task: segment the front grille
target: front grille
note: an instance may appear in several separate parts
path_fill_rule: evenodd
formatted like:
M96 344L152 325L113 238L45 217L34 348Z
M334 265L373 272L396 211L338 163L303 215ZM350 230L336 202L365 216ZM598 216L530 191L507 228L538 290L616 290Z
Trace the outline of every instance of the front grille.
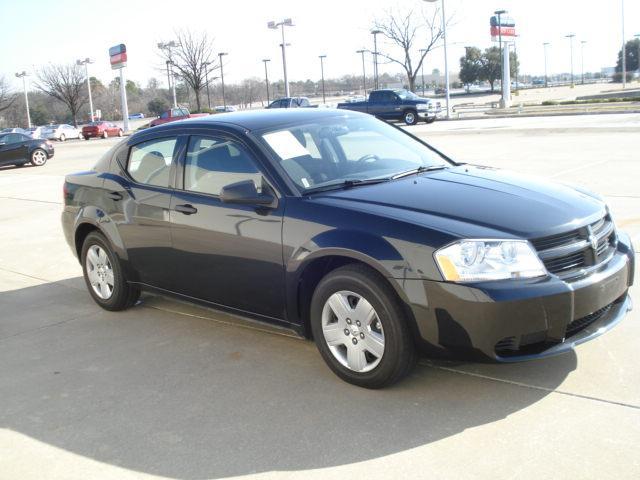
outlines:
M613 223L608 214L597 221L583 227L564 233L536 239L531 241L548 271L564 279L582 275L586 269L596 266L607 260L615 249L617 240Z
M577 319L573 321L567 326L566 333L566 337L569 337L577 333L585 328L594 322L599 319L608 312L612 308L613 304L612 303L592 313L581 318Z

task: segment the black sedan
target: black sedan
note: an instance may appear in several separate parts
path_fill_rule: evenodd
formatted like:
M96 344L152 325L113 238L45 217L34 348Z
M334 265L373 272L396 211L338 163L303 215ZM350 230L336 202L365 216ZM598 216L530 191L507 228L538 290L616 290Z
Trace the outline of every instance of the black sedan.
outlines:
M8 133L0 135L0 166L9 165L24 166L27 162L35 166L43 166L48 160L54 156L54 147L50 141L41 139L33 139L28 136L21 133Z
M564 352L605 332L623 318L630 306L628 290L633 281L634 252L628 235L616 229L607 205L596 195L582 190L483 167L459 164L405 131L364 114L333 110L297 109L231 113L172 123L138 132L112 149L91 171L67 176L62 221L67 241L81 262L88 291L99 306L112 311L134 306L143 290L153 290L285 327L314 339L323 358L334 372L348 382L371 388L386 387L406 375L415 363L418 352L501 362L526 360Z

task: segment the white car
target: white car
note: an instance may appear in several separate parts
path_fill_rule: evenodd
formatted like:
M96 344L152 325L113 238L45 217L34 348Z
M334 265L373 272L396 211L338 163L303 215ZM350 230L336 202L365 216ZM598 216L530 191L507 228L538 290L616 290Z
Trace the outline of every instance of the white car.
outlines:
M26 135L30 136L33 139L41 139L45 138L44 135L44 131L45 127L38 126L40 127L32 127L26 130L25 136Z
M42 138L51 140L53 139L61 141L65 141L67 139L83 139L82 131L70 125L66 124L60 124L54 125L45 126L42 134Z

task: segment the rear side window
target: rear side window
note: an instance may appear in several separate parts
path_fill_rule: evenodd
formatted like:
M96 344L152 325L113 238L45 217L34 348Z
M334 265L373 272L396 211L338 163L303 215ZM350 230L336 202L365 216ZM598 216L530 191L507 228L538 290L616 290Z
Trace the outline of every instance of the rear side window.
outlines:
M169 187L170 172L177 141L175 137L145 141L132 147L129 154L129 160L127 166L127 171L135 181L144 184L162 187Z
M219 195L223 187L230 184L246 180L252 180L259 192L262 184L262 177L251 156L242 145L230 140L219 138L192 136L190 140L185 161L184 178L184 188L189 191L205 193L213 195Z

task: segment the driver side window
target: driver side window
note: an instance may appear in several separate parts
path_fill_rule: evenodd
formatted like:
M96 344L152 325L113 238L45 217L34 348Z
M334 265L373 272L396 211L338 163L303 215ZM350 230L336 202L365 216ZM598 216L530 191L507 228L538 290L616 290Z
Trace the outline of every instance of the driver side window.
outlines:
M171 166L177 141L176 137L150 140L131 147L127 167L127 171L135 181L144 184L167 188L169 184Z

